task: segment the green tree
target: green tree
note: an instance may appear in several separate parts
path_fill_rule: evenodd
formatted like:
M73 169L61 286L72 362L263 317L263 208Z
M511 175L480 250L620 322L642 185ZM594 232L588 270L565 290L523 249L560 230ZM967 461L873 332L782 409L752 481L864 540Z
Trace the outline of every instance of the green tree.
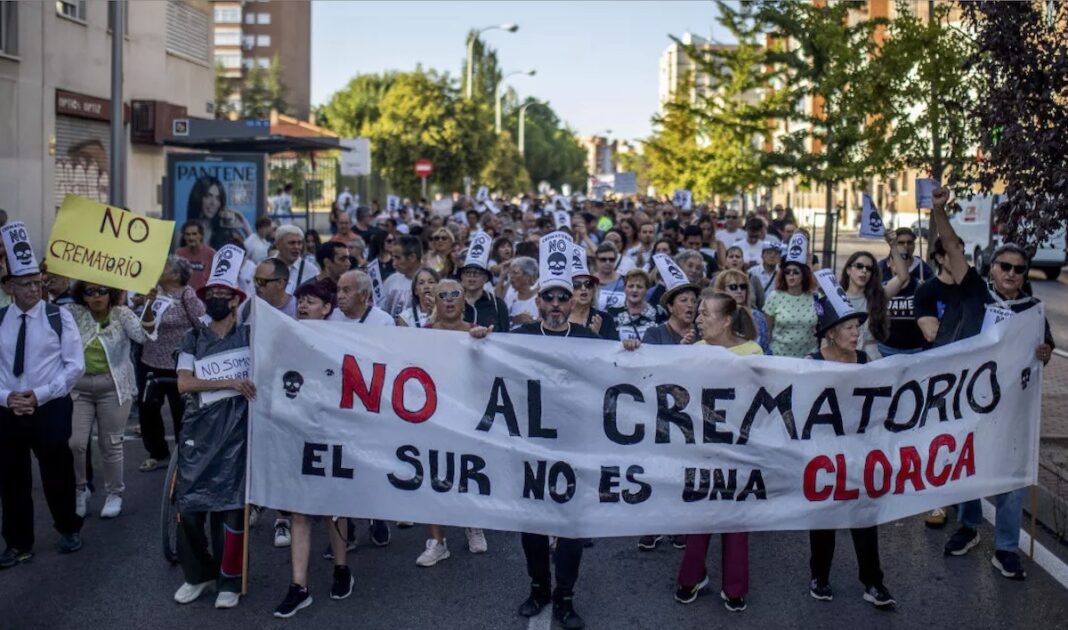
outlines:
M470 30L466 40L467 44L472 45L473 75L473 98L477 101L488 102L493 106L496 87L502 76L495 49L490 47L478 37L478 31ZM467 68L468 59L465 57L461 66L465 70L460 80L460 95L466 94Z
M240 84L241 100L241 117L245 119L268 119L272 110L285 114L289 110L285 99L287 90L281 79L281 68L277 54L271 61L267 69L255 66L245 71Z
M343 137L357 137L366 134L366 128L380 117L380 103L387 92L393 86L397 72L387 72L383 74L371 74L357 75L343 88L332 95L329 101L317 109L317 120L319 124L328 128Z
M768 85L781 94L779 99L765 101L761 115L784 126L786 130L778 135L772 150L762 154L763 166L772 168L781 176L797 176L806 184L821 183L825 186L828 222L824 232L823 252L826 261L833 264L833 226L829 220L833 205L833 188L841 182L892 170L895 145L892 136L893 103L884 96L895 78L896 64L884 55L875 31L888 27L888 19L856 19L848 13L856 6L846 2L822 4L758 0L753 16L758 23L769 27L774 42L764 56L771 69L767 77Z
M567 127L548 103L529 97L521 104L516 99L514 93L510 92L504 103L503 125L509 130L518 130L520 105L525 105L524 122L524 143L523 160L531 181L535 184L545 180L558 190L567 183L575 190L585 188L588 175L586 171L586 152L579 143L573 130Z
M233 93L239 80L225 76L225 70L221 64L217 63L215 67L214 84L214 100L215 106L214 111L216 119L227 119L234 110L231 104L230 98Z
M492 190L502 191L506 193L519 193L531 190L531 179L509 131L503 131L498 136L488 156L487 162L480 174L479 182L487 186Z
M704 199L711 193L705 166L710 158L711 151L699 143L700 123L689 100L693 77L681 77L675 93L670 101L664 105L665 113L653 117L654 134L644 142L644 152L648 160L650 182L660 192L669 192L677 188L690 189L695 199Z

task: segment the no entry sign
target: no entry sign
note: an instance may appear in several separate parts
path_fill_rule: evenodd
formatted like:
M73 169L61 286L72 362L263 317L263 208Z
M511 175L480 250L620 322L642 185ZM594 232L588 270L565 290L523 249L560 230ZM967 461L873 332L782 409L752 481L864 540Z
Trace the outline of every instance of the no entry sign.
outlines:
M415 166L414 168L416 176L421 177L427 177L431 175L433 169L431 161L427 159L420 159L415 162Z

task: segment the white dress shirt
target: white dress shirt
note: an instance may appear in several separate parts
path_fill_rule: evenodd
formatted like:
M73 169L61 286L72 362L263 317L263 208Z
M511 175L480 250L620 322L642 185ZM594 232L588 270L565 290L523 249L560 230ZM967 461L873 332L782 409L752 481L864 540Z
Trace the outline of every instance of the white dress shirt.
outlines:
M7 407L9 395L13 392L34 391L39 406L67 395L84 373L84 356L81 336L71 313L66 309L60 309L63 335L61 341L47 319L44 301L40 301L27 312L24 362L22 375L17 378L12 374L19 328L23 312L15 303L9 306L0 325L0 406Z
M296 261L289 267L290 273L286 288L287 293L294 295L297 288L302 284L317 277L321 270L314 260L310 256L306 256ZM301 265L303 261L303 270L301 270Z
M246 251L247 256L253 263L258 264L267 258L270 250L271 244L254 232L242 242Z
M334 308L331 314L327 319L330 321L336 321L354 323L361 323L374 326L396 326L394 318L381 309L372 305L365 313L362 318L353 318L349 317L339 308Z

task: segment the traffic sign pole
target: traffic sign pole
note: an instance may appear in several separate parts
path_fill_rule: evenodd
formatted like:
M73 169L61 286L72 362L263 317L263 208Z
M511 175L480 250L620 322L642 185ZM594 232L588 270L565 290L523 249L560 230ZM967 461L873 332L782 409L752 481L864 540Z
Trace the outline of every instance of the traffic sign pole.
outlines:
M427 176L422 176L421 179L422 198L426 199L427 193Z

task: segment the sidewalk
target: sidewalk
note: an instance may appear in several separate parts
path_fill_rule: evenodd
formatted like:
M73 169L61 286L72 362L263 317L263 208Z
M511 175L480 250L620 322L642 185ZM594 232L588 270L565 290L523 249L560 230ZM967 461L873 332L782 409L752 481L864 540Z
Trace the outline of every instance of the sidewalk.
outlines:
M1040 447L1039 492L1038 519L1062 541L1068 540L1068 359L1055 354L1044 370L1042 408L1042 421Z

